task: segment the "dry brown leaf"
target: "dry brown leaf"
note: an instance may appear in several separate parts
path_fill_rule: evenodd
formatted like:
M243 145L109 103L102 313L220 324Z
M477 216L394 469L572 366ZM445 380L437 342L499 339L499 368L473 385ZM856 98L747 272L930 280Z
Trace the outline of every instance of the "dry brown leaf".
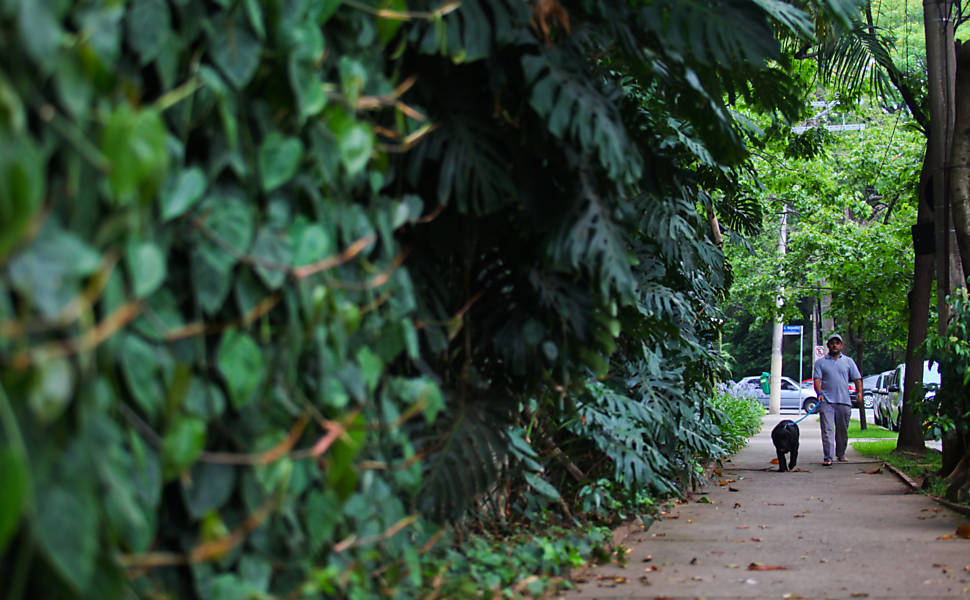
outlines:
M731 492L739 492L740 490L736 488L732 487L728 487L728 490Z
M753 537L749 539L754 542L761 542L763 541L762 538L758 537Z
M797 514L792 516L794 517L792 518L803 518L806 516L803 514Z
M877 474L881 472L882 468L880 467L876 467L876 468L866 471L865 470L865 474Z
M743 507L742 506L740 503L735 503L733 508L735 509L739 509Z
M650 565L643 570L646 572L658 572L662 569L661 568L655 565Z
M869 594L865 592L854 592L849 595L854 598L865 598L869 596Z
M777 458L774 458L770 460L770 464L778 464L779 462Z
M747 569L754 571L760 571L783 570L787 570L787 567L778 565L765 565L757 562L753 562L748 565Z
M649 562L653 560L653 559L652 555L648 555L642 559L642 562Z
M970 524L963 524L958 527L956 531L956 535L966 539L970 539Z
M947 534L938 537L935 539L940 540L950 540L955 538L954 534Z
M638 578L641 584L644 585L651 585L651 581L650 580L647 576L643 575Z
M737 526L736 529L748 529L751 527L749 526Z

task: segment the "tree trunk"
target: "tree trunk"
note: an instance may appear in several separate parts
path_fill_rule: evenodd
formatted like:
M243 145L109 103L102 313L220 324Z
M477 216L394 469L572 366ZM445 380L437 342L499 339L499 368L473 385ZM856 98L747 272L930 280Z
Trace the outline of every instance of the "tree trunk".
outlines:
M946 297L963 279L959 263L956 259L956 240L952 232L951 211L947 181L951 135L954 129L955 111L955 96L954 92L956 68L953 17L953 0L924 0L924 27L927 57L927 83L930 111L930 126L926 156L932 188L932 203L934 215L936 244L937 304L939 319L939 334L944 334L949 313Z
M923 359L922 347L927 335L930 300L935 261L932 208L930 204L930 168L928 160L924 160L919 187L917 221L912 230L915 257L913 286L908 296L909 310L909 321L905 363L906 367L905 379L902 383L903 400L899 434L897 441L897 449L921 451L925 449L921 425L912 410L912 403L908 400L922 383Z
M953 221L963 272L970 273L970 99L970 43L956 42L955 109L954 129L950 148L949 171L949 190ZM946 476L948 483L947 498L954 501L965 501L970 489L970 453L965 435L955 432L945 438L941 475ZM949 401L963 403L961 414L966 414L966 386L960 386L959 378L953 377L950 390L942 389L939 393L947 393Z
M970 42L957 43L956 56L956 85L955 90L956 106L953 135L950 150L950 168L949 187L953 218L963 272L970 273L970 100L970 62Z

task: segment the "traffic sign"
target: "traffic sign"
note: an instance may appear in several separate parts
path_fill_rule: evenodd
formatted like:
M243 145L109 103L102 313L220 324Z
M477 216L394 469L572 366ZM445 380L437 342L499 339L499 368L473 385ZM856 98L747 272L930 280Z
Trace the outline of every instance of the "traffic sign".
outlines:
M801 335L802 331L802 325L783 325L783 335Z
M825 346L816 346L814 350L814 355L815 359L819 359L823 357L825 354L826 350Z

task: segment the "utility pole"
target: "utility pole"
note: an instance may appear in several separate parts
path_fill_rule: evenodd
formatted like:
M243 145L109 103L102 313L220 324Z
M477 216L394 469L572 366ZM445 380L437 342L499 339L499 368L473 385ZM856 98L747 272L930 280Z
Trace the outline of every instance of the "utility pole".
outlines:
M770 374L769 414L780 414L780 401L782 366L783 321L780 316L776 316L773 329ZM786 252L787 229L787 205L783 204L779 231L777 251L779 256L783 256ZM779 286L776 298L776 307L779 313L783 303L784 286Z

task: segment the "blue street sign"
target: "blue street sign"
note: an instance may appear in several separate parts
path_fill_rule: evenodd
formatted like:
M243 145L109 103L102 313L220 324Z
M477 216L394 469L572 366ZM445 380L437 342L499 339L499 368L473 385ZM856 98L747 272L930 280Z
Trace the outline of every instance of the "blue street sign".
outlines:
M803 327L800 325L783 325L783 335L801 335Z

